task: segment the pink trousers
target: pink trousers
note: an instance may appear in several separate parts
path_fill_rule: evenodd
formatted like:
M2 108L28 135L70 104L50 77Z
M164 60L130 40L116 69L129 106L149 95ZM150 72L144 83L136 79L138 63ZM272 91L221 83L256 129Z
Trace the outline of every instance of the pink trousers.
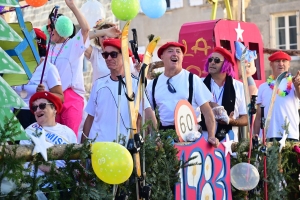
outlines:
M78 131L82 118L84 103L83 97L82 97L75 92L70 88L69 88L63 92L64 94L64 101L62 110L60 114L57 114L56 118L56 122L60 123L67 126L72 129L75 133L77 138L78 132Z

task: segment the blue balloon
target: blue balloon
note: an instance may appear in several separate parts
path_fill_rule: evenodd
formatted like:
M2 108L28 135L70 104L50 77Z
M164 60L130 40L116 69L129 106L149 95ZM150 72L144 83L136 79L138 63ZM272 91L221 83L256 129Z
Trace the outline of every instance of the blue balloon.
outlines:
M167 7L166 0L141 0L140 2L141 8L145 15L149 17L150 18L158 18L162 16L166 11Z

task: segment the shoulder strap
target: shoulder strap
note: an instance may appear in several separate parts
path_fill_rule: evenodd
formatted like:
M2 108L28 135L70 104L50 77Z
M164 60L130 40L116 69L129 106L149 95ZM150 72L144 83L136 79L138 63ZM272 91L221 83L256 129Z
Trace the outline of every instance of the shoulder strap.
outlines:
M188 101L192 106L193 91L193 73L190 72L189 77L189 94Z
M157 83L158 77L153 80L152 91L152 93L153 107L154 112L156 108L155 93L155 88Z

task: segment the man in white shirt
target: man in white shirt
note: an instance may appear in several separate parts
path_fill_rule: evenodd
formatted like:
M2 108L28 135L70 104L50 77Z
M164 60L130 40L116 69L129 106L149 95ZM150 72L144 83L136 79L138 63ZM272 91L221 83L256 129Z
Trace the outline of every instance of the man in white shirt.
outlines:
M86 107L86 111L88 114L84 124L83 130L82 143L87 137L90 139L95 139L99 142L109 142L116 141L116 134L117 126L120 126L120 134L127 138L129 129L131 128L128 106L128 100L125 95L125 91L122 89L120 105L118 105L118 86L119 84L117 76L122 75L124 83L126 81L124 78L125 74L122 57L121 47L121 43L120 39L108 39L103 42L104 50L102 55L110 71L108 75L100 78L96 80L93 86L89 100ZM154 113L151 108L148 101L145 101L145 115L146 119L156 120L155 119ZM137 86L138 80L132 75L132 86L134 92ZM120 124L117 124L118 110L118 106L120 106ZM132 55L131 51L128 49L130 55Z
M165 69L164 73L160 75L157 79L155 79L148 84L146 89L148 98L153 110L158 109L161 124L160 125L160 130L175 129L174 124L174 114L175 108L179 100L183 100L184 99L189 101L197 114L199 115L198 106L203 114L206 120L206 124L209 129L209 133L208 142L209 142L216 147L219 145L219 141L215 137L215 119L209 104L211 98L211 94L198 76L192 75L186 70L182 68L183 55L185 51L185 46L176 42L168 42L159 48L158 53L158 57L163 61ZM188 91L191 86L193 88L191 92Z
M248 122L247 117L247 112L245 100L244 89L243 84L233 78L234 74L234 61L232 56L230 52L225 49L220 47L216 47L213 52L208 58L205 64L205 71L210 74L203 80L204 83L211 92L213 94L213 98L210 104L212 107L223 106L229 116L229 120L217 120L216 136L219 140L223 140L228 132L228 131L232 130L234 133L234 141L238 143L238 126L246 126ZM201 124L203 131L205 137L207 133L207 129L205 125L205 119L202 118Z
M288 134L287 139L299 141L299 116L298 112L300 92L300 73L299 70L294 78L290 74L282 80L278 88L277 95L274 103L273 110L268 129L266 135L266 139L273 139L280 140L284 131L282 127L286 119L289 124L288 129ZM264 107L264 115L266 118L269 109L273 88L274 83L277 77L283 72L289 70L291 57L282 51L278 51L269 56L270 66L272 70L272 75L268 76L267 82L260 85L258 92L257 103L258 107L254 124L254 135L262 137L263 136L258 134L261 133L260 129L261 111L260 106L263 105Z

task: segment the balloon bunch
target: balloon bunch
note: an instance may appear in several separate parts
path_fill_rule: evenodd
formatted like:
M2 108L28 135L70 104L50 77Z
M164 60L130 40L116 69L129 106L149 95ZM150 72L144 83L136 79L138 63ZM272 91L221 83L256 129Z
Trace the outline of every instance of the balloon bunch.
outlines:
M165 0L116 0L112 0L111 6L113 14L120 20L125 21L131 20L131 19L135 18L139 11L140 11L140 6L142 11L146 16L147 16L151 18L158 18L162 16L166 11L167 5Z

